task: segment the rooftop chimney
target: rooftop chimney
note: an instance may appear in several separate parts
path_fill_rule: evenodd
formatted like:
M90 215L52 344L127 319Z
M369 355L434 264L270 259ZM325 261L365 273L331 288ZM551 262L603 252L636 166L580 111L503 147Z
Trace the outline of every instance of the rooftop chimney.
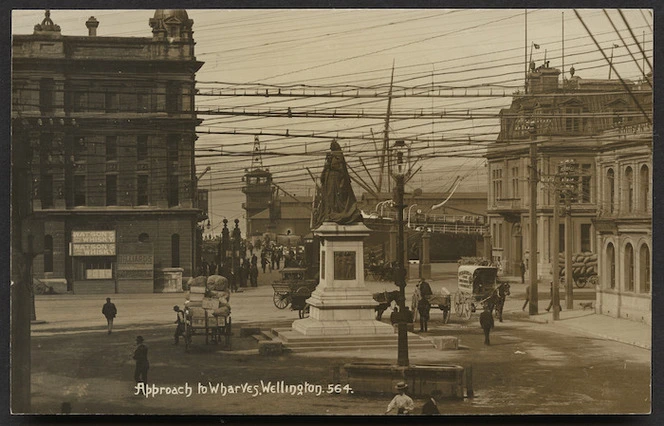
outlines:
M97 28L99 25L99 23L94 16L91 16L86 22L86 27L88 28L89 32L88 36L97 36Z

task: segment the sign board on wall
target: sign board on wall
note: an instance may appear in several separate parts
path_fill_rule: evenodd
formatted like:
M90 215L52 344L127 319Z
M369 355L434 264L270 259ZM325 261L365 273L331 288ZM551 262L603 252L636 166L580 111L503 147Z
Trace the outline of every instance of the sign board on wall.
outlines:
M72 239L70 247L70 256L115 256L116 252L115 239L116 241L115 231L72 231Z
M120 244L118 248L117 265L117 273L116 275L118 280L152 280L154 276L154 257L152 244L148 243L133 243L129 244Z
M112 269L87 269L85 272L86 276L85 278L89 280L92 279L112 279Z

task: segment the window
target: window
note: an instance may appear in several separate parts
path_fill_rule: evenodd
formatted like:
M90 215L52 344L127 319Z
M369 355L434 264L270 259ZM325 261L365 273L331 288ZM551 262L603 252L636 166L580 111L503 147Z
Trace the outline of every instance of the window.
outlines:
M73 158L74 162L77 162L85 160L85 154L87 149L86 144L84 138L80 137L81 138L75 138L73 149Z
M576 133L581 131L581 117L577 116L582 113L580 108L568 108L564 111L567 116L565 120L565 131L568 132Z
M117 99L118 95L119 94L108 91L106 91L104 95L104 105L106 112L117 112L118 110L118 103Z
M50 235L45 235L44 239L43 270L45 272L53 272L53 237Z
M646 244L642 244L640 250L639 259L640 257L640 293L649 293L651 288L651 273L650 250Z
M168 135L167 144L167 159L168 163L178 161L179 154L178 150L179 148L178 144L179 140L179 136L175 134Z
M106 206L112 206L117 205L117 175L106 175Z
M41 204L42 209L51 208L53 207L53 176L49 174L42 174L40 177L40 187L39 191Z
M616 263L615 250L613 244L609 243L607 247L607 259L609 270L608 277L609 275L609 284L611 289L615 289L616 283Z
M591 251L591 225L589 224L581 224L581 251L584 252Z
M179 204L179 176L175 175L171 175L168 179L169 183L168 192L168 203L169 207L178 206Z
M627 167L625 170L625 187L627 207L627 211L631 213L634 209L634 188L633 175L633 171L631 167Z
M513 198L518 198L519 196L519 168L517 167L513 167L512 170L512 194Z
M609 209L610 213L614 213L615 181L615 175L613 169L608 169L607 174L608 185L607 186L607 200L609 205Z
M582 203L591 203L591 170L592 164L582 164L581 184L581 188L580 199Z
M53 112L54 108L54 92L55 86L53 78L42 78L40 81L39 93L39 97L40 113L49 113Z
M166 89L166 111L169 113L173 113L180 112L182 106L181 93L181 89L179 83L175 82L168 82Z
M493 186L494 200L497 200L502 198L502 169L497 169L492 171L492 180Z
M625 291L634 291L634 257L634 253L632 245L628 243L625 248L624 264L625 266Z
M106 161L117 161L117 136L106 136L106 143L105 141L106 149Z
M85 175L74 175L74 206L84 206L86 203L86 182Z
M649 169L647 165L643 165L640 170L640 210L643 212L647 212L649 209L650 183L649 173Z
M138 135L137 138L137 161L142 161L147 160L148 156L148 136L146 135Z
M180 267L180 239L179 234L173 234L171 237L171 267Z
M137 205L141 206L142 205L148 205L149 203L148 175L137 175Z

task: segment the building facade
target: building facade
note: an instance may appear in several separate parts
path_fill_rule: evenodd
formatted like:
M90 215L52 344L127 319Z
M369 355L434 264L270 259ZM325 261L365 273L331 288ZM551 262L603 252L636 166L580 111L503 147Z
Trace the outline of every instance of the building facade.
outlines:
M152 37L97 37L98 21L92 16L86 23L89 36L65 36L47 13L32 35L13 35L13 145L26 144L33 191L29 194L33 217L43 224L43 253L34 258L33 276L56 288L81 293L148 292L159 291L162 274L177 271L187 279L194 269L197 223L201 218L197 203L194 147L198 120L194 110L195 73L203 65L194 57L193 22L184 10L157 10L150 22Z
M501 111L501 128L498 140L487 149L489 172L488 220L494 260L500 260L507 274L518 275L521 260L529 267L531 260L536 258L539 278L550 281L552 275L553 241L558 237L560 252L565 252L565 224L571 222L569 248L574 253L590 251L598 255L600 289L598 299L598 311L616 316L635 315L643 321L650 311L651 200L650 187L652 156L652 129L648 123L652 120L652 89L647 81L634 83L626 81L629 93L619 80L585 80L575 75L572 67L570 78L559 83L560 71L547 65L537 68L531 67L528 77L528 93L515 94L510 107ZM538 252L535 257L529 254L529 225L531 144L536 144L537 184L536 212ZM566 177L575 190L568 202L555 201L554 190L560 181L562 163L574 159L573 171ZM553 229L553 210L556 203L560 206L567 204L570 218L561 218L558 229ZM646 313L642 319L635 311Z

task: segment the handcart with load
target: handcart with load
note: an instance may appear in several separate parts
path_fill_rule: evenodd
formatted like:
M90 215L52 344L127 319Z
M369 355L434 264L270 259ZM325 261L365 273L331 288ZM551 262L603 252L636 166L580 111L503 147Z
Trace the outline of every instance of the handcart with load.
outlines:
M230 289L227 278L217 275L212 275L207 278L203 276L190 279L188 283L188 290L185 294L184 325L184 332L185 348L188 352L191 345L193 336L204 336L206 345L211 343L224 345L224 349L231 350L232 325L230 303Z

